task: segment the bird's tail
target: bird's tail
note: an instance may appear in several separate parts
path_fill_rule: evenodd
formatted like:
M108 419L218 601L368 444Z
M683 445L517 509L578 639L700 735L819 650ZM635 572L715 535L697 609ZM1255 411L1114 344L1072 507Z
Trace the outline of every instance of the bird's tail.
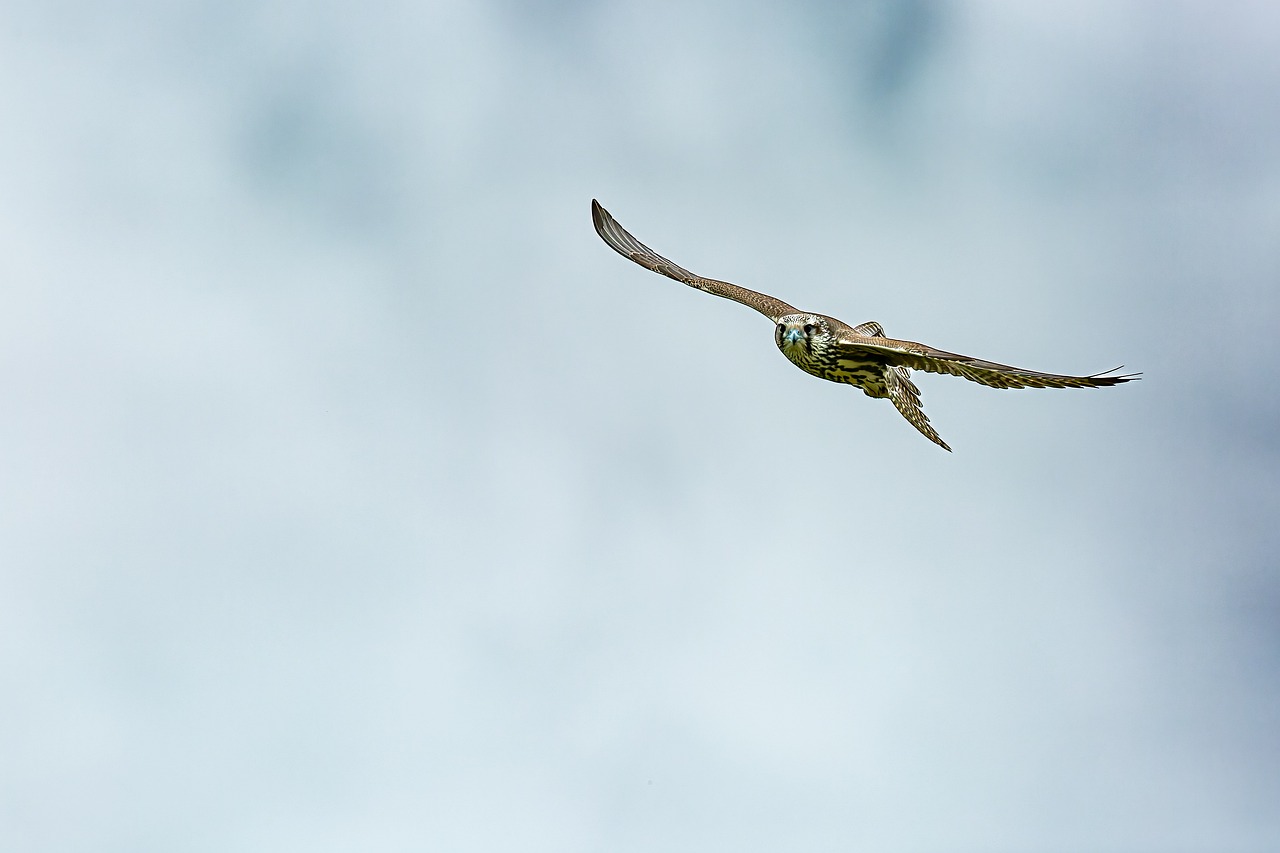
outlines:
M895 366L887 366L884 373L886 390L891 401L906 420L928 439L950 453L951 449L932 426L920 403L920 391L910 378L908 369Z

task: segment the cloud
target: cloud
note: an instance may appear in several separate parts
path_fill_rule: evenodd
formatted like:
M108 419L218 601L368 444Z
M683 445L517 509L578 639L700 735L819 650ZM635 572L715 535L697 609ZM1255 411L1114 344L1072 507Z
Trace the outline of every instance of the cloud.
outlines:
M253 6L185 3L103 16L78 3L3 12L0 232L6 295L0 317L0 592L3 788L15 810L0 836L13 849L175 847L197 834L218 846L349 847L352 838L403 848L495 849L876 847L1266 847L1275 841L1274 443L1274 193L1280 161L1267 147L1276 51L1263 7L1225 12L872 4L857 14L816 3L791 9L561 4L548 16L516 4ZM1144 382L1106 391L1001 393L941 377L921 377L927 410L957 453L948 458L909 429L886 403L799 374L776 353L758 316L628 265L596 240L587 211L594 195L653 247L700 273L732 279L852 322L879 319L893 334L1040 369L1094 371L1123 360Z

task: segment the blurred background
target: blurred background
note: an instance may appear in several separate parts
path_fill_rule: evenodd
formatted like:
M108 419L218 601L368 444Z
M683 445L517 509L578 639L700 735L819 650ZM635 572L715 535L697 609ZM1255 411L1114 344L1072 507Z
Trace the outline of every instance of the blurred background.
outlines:
M1280 849L1280 127L1280 12L1272 3L754 2L274 2L11 0L0 9L0 841L10 851L792 851L1258 851ZM632 266L596 238L588 212L594 196L643 241L688 268L937 347L1051 372L1144 371L1143 382L1097 391L996 391L949 377L918 376L927 411L955 454L933 447L884 402L801 374L776 351L767 319Z

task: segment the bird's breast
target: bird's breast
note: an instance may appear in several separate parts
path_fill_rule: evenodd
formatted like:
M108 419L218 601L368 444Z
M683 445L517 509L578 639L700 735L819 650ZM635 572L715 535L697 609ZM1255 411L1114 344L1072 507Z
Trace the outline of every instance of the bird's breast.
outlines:
M781 351L793 364L810 374L829 381L852 385L864 388L881 382L884 366L872 360L862 360L830 356L822 350L812 350L804 344L797 343L789 346L780 346Z
M794 364L807 372L813 372L819 365L819 360L811 351L807 343L803 341L784 341L778 345L782 353Z

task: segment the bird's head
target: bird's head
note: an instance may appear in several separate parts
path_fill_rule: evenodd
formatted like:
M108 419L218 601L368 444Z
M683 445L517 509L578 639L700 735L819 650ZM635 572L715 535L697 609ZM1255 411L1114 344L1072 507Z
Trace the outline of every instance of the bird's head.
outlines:
M790 314L780 318L775 330L775 341L780 350L789 357L804 357L812 355L816 347L820 349L833 336L828 319L821 315L809 314Z

